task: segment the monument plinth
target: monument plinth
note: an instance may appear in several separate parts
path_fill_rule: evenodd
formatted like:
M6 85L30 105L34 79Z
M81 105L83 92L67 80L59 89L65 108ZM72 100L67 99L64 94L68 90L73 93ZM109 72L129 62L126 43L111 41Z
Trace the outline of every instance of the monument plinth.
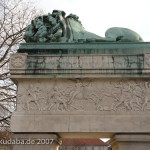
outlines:
M35 44L21 44L17 54L12 57L12 65L11 71L15 77L22 69L22 76L29 77L37 75L37 77L42 77L42 75L49 77L60 77L64 78L73 77L79 78L78 77L108 77L122 77L149 77L149 67L150 69L149 56L150 58L149 51L150 43L146 42L128 43L116 43L112 42L106 43L101 42L99 43L56 43L46 44L48 43L42 44L39 43ZM15 68L15 61L20 58L19 66L24 62L24 69L20 67L17 71Z
M27 43L21 44L17 54L11 55L10 67L11 77L16 83L18 88L17 93L17 107L11 118L11 128L14 133L18 134L27 133L34 134L41 133L44 135L48 133L56 133L63 138L66 137L78 135L93 136L107 136L111 137L115 134L115 142L119 133L123 136L130 134L137 135L138 139L142 138L146 134L150 134L150 92L150 42L138 42L142 39L138 36L139 41L123 36L117 36L115 39L123 41L129 39L125 42L118 42L114 40L114 36L110 38L108 33L105 39L92 34L91 40L87 38L91 33L82 34L84 36L77 36L76 32L79 27L72 30L73 35L67 36L69 31L64 29L65 24L49 37L45 34L41 35L37 33L32 36L26 35L25 37L26 41L31 41L31 43ZM60 36L61 31L59 29L65 30L63 36ZM127 140L130 144L133 141L129 139ZM66 42L66 40L70 40L72 42ZM124 150L122 147L118 150ZM141 143L145 142L144 138ZM38 18L36 21L39 22Z

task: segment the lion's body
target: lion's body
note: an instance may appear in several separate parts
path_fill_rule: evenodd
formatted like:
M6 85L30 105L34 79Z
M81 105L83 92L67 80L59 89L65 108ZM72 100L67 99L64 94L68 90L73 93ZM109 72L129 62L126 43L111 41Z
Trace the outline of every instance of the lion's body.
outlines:
M140 35L135 32L135 31L125 28L117 27L112 27L114 28L109 28L105 33L105 37L109 39L109 38L114 40L115 41L121 41L125 42L126 41L132 42L136 41L134 42L139 41L143 41L143 40Z

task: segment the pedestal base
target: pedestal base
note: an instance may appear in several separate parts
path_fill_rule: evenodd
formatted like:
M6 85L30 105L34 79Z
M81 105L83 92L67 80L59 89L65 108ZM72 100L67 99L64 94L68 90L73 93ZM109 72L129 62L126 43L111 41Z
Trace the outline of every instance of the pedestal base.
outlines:
M112 146L112 150L146 150L150 149L150 134L117 134L119 135L115 135L110 142L111 146Z

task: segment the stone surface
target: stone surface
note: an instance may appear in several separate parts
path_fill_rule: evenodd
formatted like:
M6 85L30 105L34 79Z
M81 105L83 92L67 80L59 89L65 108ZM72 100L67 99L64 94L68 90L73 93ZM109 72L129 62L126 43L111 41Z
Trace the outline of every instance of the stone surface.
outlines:
M61 113L49 113L51 112L43 113L36 113L32 112L34 113L14 113L11 120L11 128L13 132L36 132L34 133L41 132L55 132L59 133L64 132L70 133L75 132L80 133L88 132L92 133L94 132L110 134L121 133L149 133L150 131L150 126L149 122L150 118L149 114L145 115L139 114L141 113L131 114L124 114L120 113L116 114L111 113L107 114L102 113L96 114L87 114L83 113L77 114L71 114L69 115Z
M138 132L143 133L150 132L150 127L149 123L150 117L149 83L148 79L90 79L33 79L18 79L17 107L16 113L13 114L12 119L12 123L11 127L13 131L17 132L86 132L104 132L108 133L129 132ZM43 124L44 121L47 124Z
M117 44L107 43L99 44L101 43L93 44L73 44L60 44L59 47L55 44L35 45L37 46L31 44L21 45L19 51L18 49L19 54L13 55L11 59L17 61L19 61L15 58L22 55L25 60L20 63L24 63L24 68L19 68L17 69L13 67L14 63L11 63L11 70L12 78L19 78L19 77L23 78L23 74L25 78L34 78L36 74L36 78L43 78L47 77L52 78L56 77L59 78L80 78L111 77L149 77L149 69L150 71L149 62L149 51L150 47L149 43L130 43L122 44L124 43Z
M112 150L148 150L150 146L150 135L146 134L117 134L119 135L115 135L111 141L110 140L110 144L112 145Z
M150 92L149 94L150 87L150 83L148 79L93 79L88 79L83 79L33 79L18 79L17 106L17 112L24 112L29 111L43 112L47 111L54 112L63 112L67 114L71 112L80 114L81 113L97 114L100 112L114 112L112 113L120 112L124 112L124 114L128 113L137 112L143 112L147 113L150 112Z
M17 54L11 56L11 62L10 67L11 77L16 83L18 88L17 93L17 107L15 112L13 112L11 120L11 129L15 134L24 133L32 134L43 133L57 133L62 137L80 137L84 136L88 137L92 136L101 137L111 137L117 134L150 134L150 96L149 92L150 88L150 66L149 62L150 48L150 43L141 42L141 43L74 43L62 43L58 44L54 43L48 44L22 44ZM125 144L129 142L120 143L120 150L125 150ZM142 138L139 140L141 148L144 142ZM132 146L134 149L134 140ZM126 148L129 149L129 143Z

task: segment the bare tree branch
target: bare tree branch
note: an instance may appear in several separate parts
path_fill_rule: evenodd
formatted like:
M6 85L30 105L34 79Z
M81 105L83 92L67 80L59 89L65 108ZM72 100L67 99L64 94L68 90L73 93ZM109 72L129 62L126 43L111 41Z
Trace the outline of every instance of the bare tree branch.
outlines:
M0 126L9 126L10 121L9 121L11 114L15 109L16 103L16 86L11 80L9 77L10 73L9 72L9 60L10 54L15 53L19 43L22 41L23 34L27 25L31 22L31 20L42 13L42 11L36 9L35 6L30 0L27 3L27 0L0 0Z

